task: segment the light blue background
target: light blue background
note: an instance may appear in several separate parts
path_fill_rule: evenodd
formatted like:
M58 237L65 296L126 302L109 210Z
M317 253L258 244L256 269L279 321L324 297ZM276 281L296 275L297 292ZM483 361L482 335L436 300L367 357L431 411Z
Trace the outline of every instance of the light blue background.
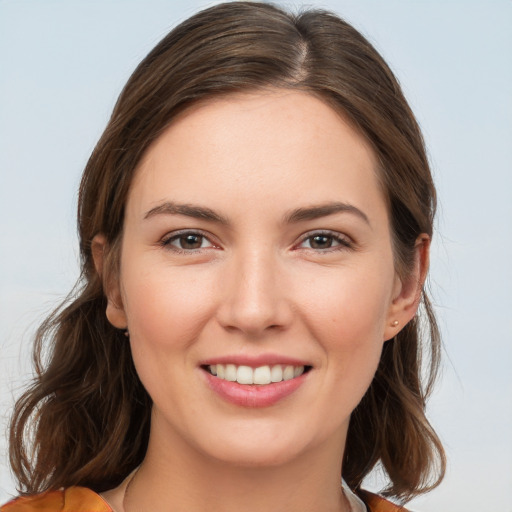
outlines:
M439 191L440 207L432 258L431 284L445 341L444 377L430 405L430 416L444 442L449 459L448 475L442 486L429 495L414 501L411 508L427 512L512 511L512 1L508 0L358 0L333 0L306 4L332 9L354 24L376 45L398 76L423 129ZM0 0L0 427L4 432L13 397L29 376L29 340L38 321L70 290L78 272L75 226L76 191L82 169L109 116L118 93L134 67L173 25L213 2L198 1L128 0L77 1L73 0ZM0 440L0 503L16 492L7 467L5 436ZM300 3L276 2L292 8Z

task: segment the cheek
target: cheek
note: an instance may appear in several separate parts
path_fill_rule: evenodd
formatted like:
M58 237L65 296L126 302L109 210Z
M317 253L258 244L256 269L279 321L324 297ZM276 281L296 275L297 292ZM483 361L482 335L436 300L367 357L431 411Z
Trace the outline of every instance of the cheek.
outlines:
M190 370L195 367L193 347L211 316L211 295L215 287L208 284L200 274L181 270L154 265L148 265L149 271L139 271L143 266L138 264L136 268L131 268L128 261L124 267L125 271L122 290L130 334L130 341L134 363L141 381L158 408L177 410L186 402L189 412L194 413L194 398L192 390L184 384L190 376Z
M131 337L143 345L170 350L185 346L196 338L211 315L212 305L212 295L214 287L198 270L163 268L153 265L154 271L132 272L127 264L125 276L131 276L123 280L123 301L128 320Z
M368 342L381 343L386 323L388 311L391 300L393 279L390 272L368 271L363 273L347 269L343 269L323 276L317 275L310 283L304 282L301 286L301 294L303 298L305 320L310 326L312 331L319 331L318 339L348 350L356 349Z
M308 299L303 312L303 318L310 331L323 350L325 363L331 371L325 373L329 381L329 389L334 390L334 395L330 398L338 400L337 395L341 389L347 392L342 394L351 401L350 408L355 407L370 384L377 368L382 350L393 281L391 272L382 272L376 271L363 274L348 271L326 279L315 279L315 287L308 287Z

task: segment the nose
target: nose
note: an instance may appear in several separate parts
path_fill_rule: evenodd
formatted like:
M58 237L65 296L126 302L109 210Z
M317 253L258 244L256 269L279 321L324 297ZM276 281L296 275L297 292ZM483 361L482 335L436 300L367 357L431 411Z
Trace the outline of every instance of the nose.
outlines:
M273 255L271 250L261 248L235 256L226 269L223 279L222 301L218 310L218 321L225 329L242 333L251 338L261 337L270 331L284 330L292 320L292 308L286 294L286 288L283 277L283 270L282 263Z

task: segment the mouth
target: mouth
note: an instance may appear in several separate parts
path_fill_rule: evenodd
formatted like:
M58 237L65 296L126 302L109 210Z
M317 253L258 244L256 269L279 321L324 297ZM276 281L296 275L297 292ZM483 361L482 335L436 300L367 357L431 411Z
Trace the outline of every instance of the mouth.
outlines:
M201 368L218 379L245 385L265 386L270 384L293 380L310 371L312 367L307 365L283 365L279 364L271 365L263 365L254 368L246 365L226 364L214 364L210 365L203 365Z
M249 357L236 355L203 361L200 367L205 377L205 381L209 388L222 399L235 405L247 408L262 408L272 406L280 402L287 397L295 396L304 385L310 380L307 374L314 368L306 363L306 361L275 354L263 354L259 356Z

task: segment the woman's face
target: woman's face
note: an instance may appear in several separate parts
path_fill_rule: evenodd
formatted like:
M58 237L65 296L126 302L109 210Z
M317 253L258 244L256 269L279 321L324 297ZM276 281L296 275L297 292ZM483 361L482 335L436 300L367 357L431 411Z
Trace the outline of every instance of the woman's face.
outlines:
M138 169L127 202L118 286L109 291L108 318L119 328L128 326L136 369L154 404L151 435L164 452L179 451L242 465L277 465L318 449L341 456L350 415L369 386L377 367L383 343L399 330L391 324L398 319L401 327L415 312L404 307L404 288L395 274L387 208L376 177L376 158L364 139L332 109L318 99L301 92L275 91L262 93L233 95L196 106L176 119L148 151Z

